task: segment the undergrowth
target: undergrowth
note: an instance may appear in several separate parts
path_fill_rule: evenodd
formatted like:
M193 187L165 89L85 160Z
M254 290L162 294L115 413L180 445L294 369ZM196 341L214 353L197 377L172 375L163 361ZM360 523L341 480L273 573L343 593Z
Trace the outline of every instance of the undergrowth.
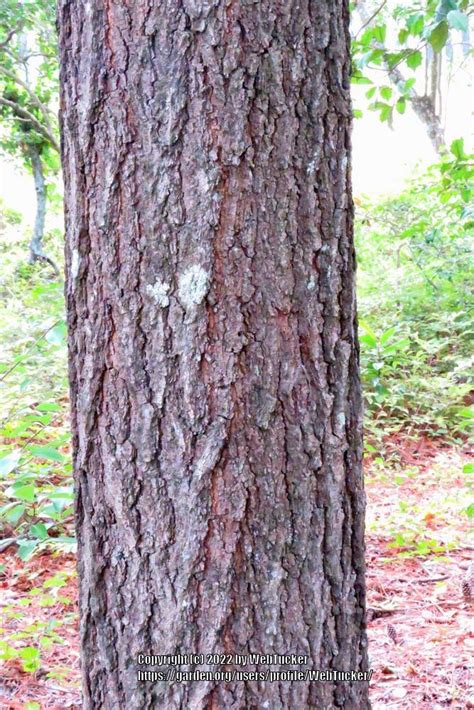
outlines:
M366 437L369 443L379 443L388 434L404 429L407 433L463 439L472 420L473 362L472 342L474 331L474 278L473 241L474 209L471 203L473 170L471 158L464 153L462 141L454 141L449 155L423 175L413 179L402 193L374 204L365 198L357 204L358 301L360 325L361 363L366 405Z
M5 210L1 217L0 247L2 268L0 274L0 340L2 344L0 363L0 526L1 550L14 541L21 559L26 559L35 551L48 547L64 550L73 549L71 467L70 463L66 365L66 330L64 316L63 284L57 280L49 265L28 264L26 260L28 235L17 215ZM59 230L53 230L47 234L48 247L60 258L61 243Z

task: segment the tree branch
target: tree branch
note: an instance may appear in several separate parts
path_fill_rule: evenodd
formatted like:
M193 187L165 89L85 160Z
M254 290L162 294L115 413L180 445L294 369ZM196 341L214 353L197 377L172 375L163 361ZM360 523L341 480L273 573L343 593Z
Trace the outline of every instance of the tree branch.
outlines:
M445 144L445 138L442 126L430 96L420 96L413 87L409 91L409 99L415 113L424 124L429 137L437 153L440 153L441 149ZM392 82L396 85L406 85L406 79L398 68L390 68L385 59L384 61L388 75Z
M432 101L429 96L420 96L412 86L409 92L409 99L415 113L425 126L431 142L437 153L440 153L442 146L445 145L445 138L443 128ZM387 59L387 49L381 42L373 42L376 48L383 50L383 63L389 77L393 84L405 86L406 82L405 78L402 73L398 68L398 65L402 60L396 65L391 67ZM356 7L366 27L380 10L380 6L374 16L369 16L363 1Z
M31 113L26 109L14 102L4 98L5 97L0 97L0 105L3 105L9 108L21 118L26 119L31 122L39 134L43 136L59 154L60 148L53 134Z
M5 48L18 30L18 28L13 28L8 34L5 40L1 43L0 44L0 49L1 49Z
M0 66L0 72L12 79L16 83L26 90L32 101L41 111L48 131L53 135L53 130L49 120L48 114L49 112L47 108L42 103L26 82L25 82L13 72L10 71L2 66Z
M357 39L357 38L360 34L372 21L381 11L383 9L387 2L387 0L383 0L381 4L368 19L365 19L363 23L357 32L355 39Z

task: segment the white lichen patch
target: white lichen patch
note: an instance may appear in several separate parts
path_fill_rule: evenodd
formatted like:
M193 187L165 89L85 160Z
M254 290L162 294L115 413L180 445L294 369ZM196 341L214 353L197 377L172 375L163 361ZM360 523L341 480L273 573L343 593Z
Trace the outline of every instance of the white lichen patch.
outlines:
M178 296L180 301L187 310L202 302L208 291L209 287L209 274L199 265L193 265L184 272L179 278L178 291Z
M169 283L167 284L158 279L154 284L148 284L146 288L147 293L149 294L156 304L163 308L167 307L169 304L169 300L168 293L170 289Z
M316 287L316 282L313 276L311 278L307 283L307 287L309 291L314 291Z
M72 253L71 259L70 270L71 275L74 280L77 278L79 272L80 260L79 253L77 249L74 249Z
M199 170L196 177L197 181L198 190L202 193L206 193L209 191L210 187L209 179L207 173L203 170Z

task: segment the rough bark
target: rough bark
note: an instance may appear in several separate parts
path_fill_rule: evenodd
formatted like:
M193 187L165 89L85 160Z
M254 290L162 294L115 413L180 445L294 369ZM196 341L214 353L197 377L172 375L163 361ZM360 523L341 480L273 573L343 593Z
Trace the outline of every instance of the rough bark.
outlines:
M138 653L300 653L309 655L309 669L366 670L361 412L356 331L350 173L350 128L348 7L346 0L288 2L281 0L136 0L129 2L59 0L61 62L63 158L66 192L66 250L71 394L79 565L84 708L368 708L366 682L138 682Z

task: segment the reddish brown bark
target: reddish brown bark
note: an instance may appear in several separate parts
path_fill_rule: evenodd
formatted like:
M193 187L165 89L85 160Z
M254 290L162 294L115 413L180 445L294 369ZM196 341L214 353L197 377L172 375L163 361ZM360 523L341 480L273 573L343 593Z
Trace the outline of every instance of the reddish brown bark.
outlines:
M366 670L363 520L364 498L361 470L361 409L356 338L350 173L350 128L348 10L346 1L138 0L128 2L59 0L59 13L67 241L67 295L81 608L85 708L367 708L367 684L347 682L192 682L172 685L137 681L137 653L307 653L311 669Z

